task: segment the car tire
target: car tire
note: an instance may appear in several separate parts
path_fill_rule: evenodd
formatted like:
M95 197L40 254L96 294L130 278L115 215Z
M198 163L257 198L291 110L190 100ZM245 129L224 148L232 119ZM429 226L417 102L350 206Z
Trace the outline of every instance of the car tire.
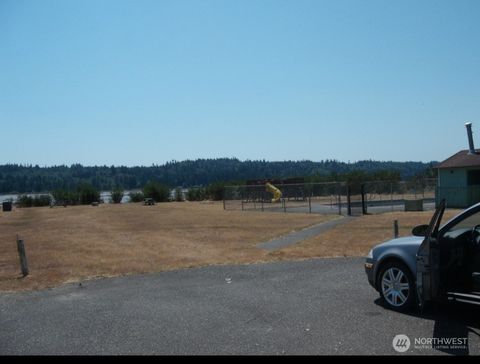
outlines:
M404 264L400 262L387 262L380 270L378 276L378 283L377 285L381 298L387 307L396 311L408 311L412 309L416 302L416 288L414 278L408 267Z

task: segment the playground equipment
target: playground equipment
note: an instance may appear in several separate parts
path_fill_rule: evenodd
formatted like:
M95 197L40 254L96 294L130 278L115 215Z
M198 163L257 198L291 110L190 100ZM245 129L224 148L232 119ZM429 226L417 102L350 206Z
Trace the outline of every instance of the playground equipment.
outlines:
M272 203L279 202L282 196L282 192L277 188L273 185L268 182L265 185L267 191L273 194L273 198L271 200Z

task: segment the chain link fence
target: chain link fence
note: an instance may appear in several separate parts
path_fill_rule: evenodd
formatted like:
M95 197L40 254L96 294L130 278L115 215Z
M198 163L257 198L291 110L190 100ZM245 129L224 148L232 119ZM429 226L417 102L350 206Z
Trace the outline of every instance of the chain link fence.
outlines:
M371 214L380 213L388 211L429 210L434 210L436 205L435 199L436 193L436 179L427 179L416 182L398 182L384 181L368 182L363 185L363 193L366 204L366 212Z
M435 195L436 179L417 182L378 181L362 183L351 183L341 182L319 183L285 184L275 185L282 193L282 198L276 202L273 198L273 194L267 191L265 185L248 185L226 186L224 192L224 209L229 210L310 213L348 215L374 214L392 211L419 210L430 210L435 208Z

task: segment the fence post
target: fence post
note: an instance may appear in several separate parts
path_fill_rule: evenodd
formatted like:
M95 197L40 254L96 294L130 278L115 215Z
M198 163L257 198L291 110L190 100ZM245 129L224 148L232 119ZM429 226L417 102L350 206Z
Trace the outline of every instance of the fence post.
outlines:
M350 188L348 182L346 186L347 198L347 215L350 216L352 215L351 206L351 201Z
M365 201L365 186L363 183L361 186L361 191L362 209L362 214L365 215L367 214L367 207Z
M338 184L337 187L338 206L339 210L339 215L342 215L341 210L341 184Z
M309 213L313 212L312 211L311 206L311 196L308 197L309 205Z
M27 258L26 259L26 254L25 250L24 241L18 238L18 234L17 237L17 248L19 255L20 260L21 270L23 277L27 276L29 274Z
M392 213L394 211L393 196L393 184L391 181L390 185L390 189L391 201L390 199L391 203L391 209Z
M398 238L399 234L399 231L398 220L394 220L393 226L394 230L394 238Z
M282 202L284 211L286 214L286 205L285 200L283 197Z

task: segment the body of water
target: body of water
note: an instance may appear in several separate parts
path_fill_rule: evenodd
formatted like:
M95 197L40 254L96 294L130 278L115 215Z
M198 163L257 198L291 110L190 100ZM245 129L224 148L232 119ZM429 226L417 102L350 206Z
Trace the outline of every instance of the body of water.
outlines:
M11 201L16 202L19 196L24 195L26 195L32 197L43 195L51 195L50 193L46 192L44 193L37 193L15 194L0 194L0 203L7 201ZM111 192L109 191L103 191L101 192L100 193L100 198L106 203L110 203ZM130 191L125 191L123 196L122 203L126 203L130 201L129 194L131 192L139 192L139 190L134 190Z

